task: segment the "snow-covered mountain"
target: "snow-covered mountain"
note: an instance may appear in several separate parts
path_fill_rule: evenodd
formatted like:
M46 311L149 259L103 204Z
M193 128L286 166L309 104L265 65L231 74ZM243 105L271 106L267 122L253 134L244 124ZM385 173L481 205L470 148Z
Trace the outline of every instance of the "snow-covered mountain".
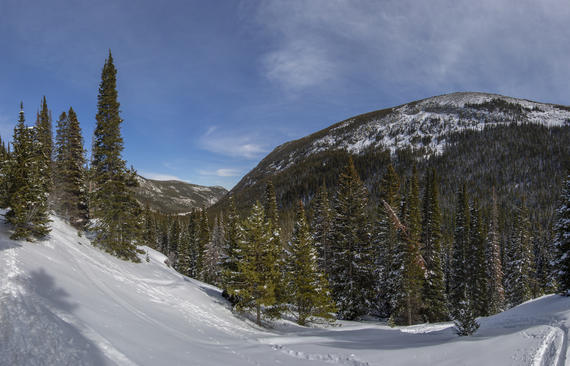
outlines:
M446 147L448 135L465 130L481 130L487 126L516 123L517 124L532 123L547 126L570 126L570 107L536 102L493 94L469 92L460 92L425 99L394 107L357 116L335 124L327 128L299 140L291 141L279 146L264 159L257 168L267 173L279 172L312 155L329 150L344 150L354 154L359 154L370 148L382 148L389 149L393 152L400 147L425 148L427 154L442 152ZM251 185L256 181L247 180L247 176L237 185Z
M10 241L7 225L0 223L0 366L37 365L332 365L547 365L570 366L570 352L568 348L568 330L570 326L570 297L550 295L525 303L502 314L480 319L481 329L472 337L457 337L451 323L430 324L393 328L377 323L344 322L328 329L298 327L286 321L274 323L274 329L261 329L242 317L235 315L221 295L219 289L181 275L165 265L164 255L144 247L150 260L141 255L142 262L138 264L122 261L92 246L87 238L59 219L53 218L51 235L48 240L33 243Z
M195 208L209 207L216 202L227 193L226 189L220 186L203 186L175 180L162 181L149 179L137 175L139 186L135 188L135 194L137 199L144 204L148 203L151 209L160 211L166 213L186 213L190 212Z
M522 144L535 155L529 158L548 162L552 167L560 165L560 156L538 156L533 150L545 152L549 149L547 140L537 140L545 135L544 128L570 128L570 107L532 101L485 93L462 92L428 98L395 107L363 114L334 124L327 128L300 139L288 142L277 147L269 154L232 189L238 208L245 209L261 196L267 179L273 179L277 193L284 207L289 207L290 203L300 199L306 200L313 196L316 186L325 181L330 188L334 188L338 174L339 164L346 164L347 154L356 155L360 160L357 164L368 187L376 187L382 175L381 159L385 159L383 152L387 151L402 163L409 155L397 155L404 150L415 151L415 160L419 156L424 160L444 156L457 141L457 136L468 131L486 132L491 127L503 128L513 126L521 127L520 132L526 126L543 127L542 135L534 141L499 141L502 132L486 137L498 140L486 140L480 137L477 143L487 145L480 148L489 148L477 158L492 159L497 155L515 159L529 159L514 151ZM445 156L440 164L445 169L453 166L449 159L468 161L475 158L473 151L469 151L470 156ZM566 133L562 136L553 136L555 143L569 144ZM533 174L541 174L546 179L558 178L537 169ZM525 182L508 179L505 184L519 185ZM437 172L442 176L456 173L452 170ZM223 198L218 206L222 209L227 200ZM503 166L489 166L488 169L503 169ZM510 161L508 165L514 167L520 162ZM472 165L469 169L480 170L480 166ZM535 182L539 186L544 186L545 182ZM533 132L526 131L526 135L533 136ZM517 174L504 173L513 177Z

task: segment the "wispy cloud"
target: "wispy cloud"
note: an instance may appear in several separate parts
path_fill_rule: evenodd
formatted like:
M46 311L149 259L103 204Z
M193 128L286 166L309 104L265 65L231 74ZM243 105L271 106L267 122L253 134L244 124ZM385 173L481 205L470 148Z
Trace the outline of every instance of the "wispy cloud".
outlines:
M253 135L229 135L228 132L215 134L210 128L199 140L200 146L206 150L212 152L232 157L243 158L253 160L258 158L269 150L263 144L254 140Z
M160 173L142 171L138 174L148 179L156 180L165 181L171 180L184 181L184 180L178 177L178 176Z
M351 0L273 1L263 1L258 9L256 20L274 39L273 46L260 56L263 76L285 89L335 89L360 85L363 80L384 89L396 87L402 90L447 91L472 89L489 90L516 95L526 95L544 100L558 100L559 95L570 95L570 87L566 81L570 71L570 48L567 43L570 33L567 21L570 17L570 1L552 0L543 2L506 0L501 1L491 0L472 1L438 0L423 2L411 0Z
M208 176L227 177L237 177L242 175L243 171L239 169L229 168L219 168L221 169L211 170L199 170L199 174L203 176Z

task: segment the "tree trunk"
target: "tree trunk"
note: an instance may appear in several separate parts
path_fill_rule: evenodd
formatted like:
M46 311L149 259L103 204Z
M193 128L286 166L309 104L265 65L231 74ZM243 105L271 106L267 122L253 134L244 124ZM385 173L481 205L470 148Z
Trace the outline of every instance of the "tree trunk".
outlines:
M260 304L257 304L256 307L257 323L260 327L261 326L260 309Z

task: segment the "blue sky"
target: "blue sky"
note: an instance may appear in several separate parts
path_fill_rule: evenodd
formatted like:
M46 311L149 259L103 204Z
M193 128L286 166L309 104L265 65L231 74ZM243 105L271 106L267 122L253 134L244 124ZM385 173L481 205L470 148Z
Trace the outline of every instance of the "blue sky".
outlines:
M200 184L231 187L277 145L306 135L354 115L452 91L484 91L548 102L570 105L570 3L566 0L516 1L382 0L196 1L116 0L110 1L54 0L48 1L0 0L0 135L8 140L18 116L19 101L23 100L29 123L33 120L44 94L55 119L72 105L78 114L87 147L91 144L100 74L108 49L112 50L118 72L118 87L125 144L124 158L144 176L161 179L174 178Z

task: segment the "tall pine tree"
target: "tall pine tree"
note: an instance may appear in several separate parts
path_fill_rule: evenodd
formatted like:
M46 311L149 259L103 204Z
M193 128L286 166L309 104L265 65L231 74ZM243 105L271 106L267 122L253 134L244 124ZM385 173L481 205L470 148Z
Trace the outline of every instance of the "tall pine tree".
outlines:
M334 204L334 215L332 229L332 257L330 281L333 295L338 311L339 317L343 319L353 319L371 312L374 285L373 274L373 253L366 210L367 200L367 190L357 174L352 158L349 163L340 176L336 198Z
M50 193L53 187L53 180L52 167L53 163L52 159L53 149L52 120L51 112L48 109L46 97L44 96L41 103L41 109L37 116L36 127L35 127L38 144L38 158L40 166L41 183L43 186L43 190Z
M96 117L97 123L94 134L93 149L93 155L91 166L94 189L91 195L90 205L94 216L97 220L94 228L96 232L96 243L120 258L137 261L136 248L140 212L137 212L137 204L127 186L129 178L125 163L121 156L123 145L120 128L122 121L119 114L120 108L116 86L116 77L117 71L114 65L111 52L105 63L102 72L98 98L98 111Z
M262 307L266 308L275 305L275 279L278 275L276 265L277 258L271 244L272 231L271 224L266 219L263 207L258 201L253 207L249 216L243 223L243 233L240 248L242 258L238 265L240 282L232 284L229 291L239 297L237 308L241 310L255 310L257 324L261 325Z
M421 239L422 249L422 254L426 264L426 277L423 288L424 315L427 321L432 322L438 322L448 320L448 311L446 302L444 276L442 261L442 254L441 213L439 203L437 177L434 169L426 175L423 203L423 215Z
M72 108L70 108L68 114L62 113L57 123L55 153L54 173L53 173L55 185L54 192L55 197L54 202L55 210L72 224L76 227L81 228L87 223L88 217L88 208L87 204L85 154L83 147L83 140L79 123L76 114Z
M295 225L285 265L286 271L286 285L288 302L292 304L297 315L297 324L304 325L315 317L331 318L330 313L334 311L334 306L328 288L328 284L324 275L317 263L317 253L306 219L302 202L299 202L296 217Z
M43 168L44 162L36 128L31 128L25 125L25 118L23 110L23 103L21 103L19 120L14 130L13 149L8 169L8 178L7 203L10 208L6 215L7 221L13 225L14 231L11 236L12 239L25 239L30 240L34 237L38 238L46 235L50 232L48 212L48 194L44 176L46 172Z
M562 191L560 201L560 205L557 210L557 220L554 228L555 230L555 238L556 258L554 262L554 267L558 277L559 287L560 291L570 296L570 171L569 169Z
M403 272L402 284L405 295L398 307L400 311L398 318L404 320L409 325L416 323L421 321L420 312L422 308L422 290L425 277L425 262L420 252L421 219L420 208L418 174L414 165L413 173L408 185L408 191L405 196L402 206L402 214L404 229L400 231L401 240L404 245L400 248L404 251Z
M331 235L332 213L326 187L324 183L318 189L313 207L313 214L312 227L313 237L318 256L318 265L325 274L328 279L330 275L331 249Z
M375 250L375 269L376 291L377 296L376 301L377 312L382 316L387 317L394 314L403 294L402 283L403 273L403 252L401 249L403 245L394 222L390 217L390 213L385 205L379 204L377 214L378 217L373 232L373 242ZM400 204L400 189L399 178L393 166L390 163L383 178L380 189L382 201L387 203L390 208L397 208Z
M532 298L532 292L534 277L534 258L532 248L532 240L530 228L529 213L523 198L520 206L517 210L515 218L515 223L506 253L505 287L507 300L510 306L515 306Z
M459 191L457 195L455 217L455 225L453 247L452 256L450 265L451 269L449 284L450 289L449 300L454 318L458 317L460 313L465 311L465 305L469 299L467 283L468 285L469 273L466 272L468 258L466 257L470 243L470 237L469 233L470 225L470 214L466 184L464 183Z
M496 314L504 309L505 300L505 296L503 284L503 273L501 261L501 252L499 235L497 197L493 187L492 202L488 232L486 238L486 267L488 310L488 315Z

